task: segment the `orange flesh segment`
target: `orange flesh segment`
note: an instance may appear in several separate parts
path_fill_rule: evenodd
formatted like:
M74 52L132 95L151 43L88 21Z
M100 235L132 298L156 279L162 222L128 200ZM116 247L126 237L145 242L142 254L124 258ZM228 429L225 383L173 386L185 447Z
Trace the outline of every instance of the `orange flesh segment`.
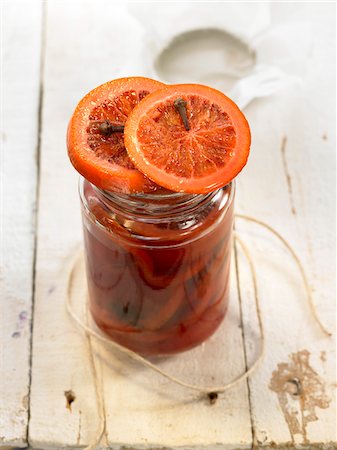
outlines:
M211 103L208 99L202 98L195 95L189 95L184 98L187 103L187 109L189 120L190 130L186 131L181 119L171 100L165 102L159 107L154 107L145 117L140 120L137 139L141 142L144 156L155 165L161 167L167 172L172 173L178 176L188 178L201 177L214 172L219 168L224 166L231 155L231 150L235 147L236 133L229 116L216 105Z
M89 146L96 156L114 164L130 169L135 169L134 165L130 159L125 148L123 132L113 132L110 136L106 136L100 132L100 124L104 122L108 122L114 125L124 125L133 108L150 92L145 90L137 92L133 89L122 93L111 100L108 100L93 108L89 116L89 123L87 129L88 137L87 141Z
M114 132L109 135L102 133L100 129L101 124L108 121L110 124L123 126L133 108L148 94L165 85L155 80L141 77L129 77L110 81L96 88L90 92L79 102L69 123L67 136L68 154L75 169L89 181L101 189L126 193L153 192L161 188L145 176L136 168L126 152L124 141L124 135L122 131Z
M177 85L166 87L151 94L138 105L129 116L125 129L125 142L127 150L136 167L154 181L169 189L176 191L195 193L205 193L227 184L238 174L245 164L248 158L250 143L250 133L248 123L239 109L230 99L223 94L205 86L193 85ZM173 104L179 97L186 102L186 111L189 123L191 129L186 130L181 116Z

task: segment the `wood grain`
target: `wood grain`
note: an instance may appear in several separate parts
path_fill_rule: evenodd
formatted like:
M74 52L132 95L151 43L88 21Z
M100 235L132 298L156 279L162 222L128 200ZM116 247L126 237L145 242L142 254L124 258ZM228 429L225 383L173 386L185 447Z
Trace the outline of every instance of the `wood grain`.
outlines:
M0 336L1 348L0 381L0 446L24 446L26 442L29 396L31 327L35 225L38 124L41 42L41 3L30 1L24 5L14 2L7 2L2 5L2 100L1 165L2 208L1 217L1 266L0 289L1 293Z
M301 86L294 86L267 100L255 102L247 112L254 136L250 162L245 173L238 182L238 211L257 217L272 225L291 243L303 262L309 278L319 315L329 329L335 333L335 259L334 255L335 235L335 189L334 185L335 119L333 114L335 93L331 91L334 85L334 71L330 61L334 60L334 5L326 5L323 9L317 4L305 5L296 7L303 20L311 20L315 34L306 36L302 64L297 63L291 70L303 80ZM247 241L256 263L262 300L262 308L266 331L266 357L263 366L249 381L252 419L256 445L326 444L336 442L335 351L335 336L329 339L322 334L312 318L298 269L288 253L272 235L254 225L237 221L237 227ZM251 361L255 354L257 323L247 269L242 261L239 270L247 361ZM299 378L303 386L303 394L296 396L289 393L289 379ZM284 4L272 7L275 15L279 12L280 27L283 22ZM325 79L324 85L317 89L318 79ZM303 359L301 364L294 363L298 358ZM309 351L308 362L305 356Z

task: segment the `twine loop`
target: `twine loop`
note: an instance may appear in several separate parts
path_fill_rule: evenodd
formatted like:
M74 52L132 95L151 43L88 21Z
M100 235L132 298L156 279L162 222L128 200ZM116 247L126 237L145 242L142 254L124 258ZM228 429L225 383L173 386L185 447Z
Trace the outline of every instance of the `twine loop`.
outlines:
M74 311L72 303L72 287L75 269L78 255L72 266L68 279L66 302L66 308L69 315L79 328L85 332L90 358L90 363L94 381L96 397L100 420L100 427L92 443L90 443L84 450L93 450L101 441L105 431L106 423L102 391L97 374L94 355L91 346L91 337L93 337L98 341L103 343L112 349L120 352L158 374L176 384L203 394L207 395L211 404L215 403L219 394L224 392L232 388L249 377L257 368L263 359L265 348L265 340L264 329L260 305L256 270L250 252L236 231L234 235L234 243L238 243L248 263L251 274L254 294L255 305L258 322L260 342L258 357L246 371L230 382L224 385L218 386L202 386L186 382L163 370L158 366L139 354L109 339L91 327ZM302 262L286 239L272 227L264 222L249 216L241 214L235 214L235 218L245 220L256 224L266 229L279 239L287 249L294 260L301 275L306 292L308 302L313 319L317 324L324 335L330 337L331 333L326 328L321 321L318 315L316 307L314 303L310 286Z

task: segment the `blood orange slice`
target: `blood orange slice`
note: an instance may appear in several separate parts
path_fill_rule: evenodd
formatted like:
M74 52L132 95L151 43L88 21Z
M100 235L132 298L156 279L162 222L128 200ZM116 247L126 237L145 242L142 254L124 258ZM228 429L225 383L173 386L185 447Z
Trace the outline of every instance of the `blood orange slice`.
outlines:
M125 124L125 145L130 158L138 169L154 182L174 191L193 193L206 193L228 184L241 170L247 162L251 142L249 126L244 116L235 103L222 93L209 87L193 84L167 86L148 95L132 111Z
M151 79L140 77L131 77L113 80L102 85L89 92L78 104L68 126L67 142L69 157L76 170L88 180L101 189L128 193L141 192L150 192L156 190L158 186L137 170L127 154L124 144L124 124L133 108L147 95L164 86L164 84Z

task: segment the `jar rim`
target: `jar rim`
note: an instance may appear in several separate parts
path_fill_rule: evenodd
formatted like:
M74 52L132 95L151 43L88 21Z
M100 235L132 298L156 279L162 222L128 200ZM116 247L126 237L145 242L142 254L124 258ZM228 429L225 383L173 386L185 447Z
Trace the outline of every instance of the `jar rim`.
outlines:
M128 197L130 197L136 199L144 199L153 200L164 199L162 200L169 199L183 198L199 196L205 194L189 194L181 192L176 192L172 191L169 193L162 194L158 193L157 194L153 193L139 193L129 194L121 193L110 191L104 191L106 190L102 191L108 196L113 195Z
M112 203L116 206L118 204L124 208L136 208L140 212L138 208L147 207L145 208L150 208L144 211L146 216L150 213L154 214L157 210L161 213L167 212L167 214L174 213L177 207L178 211L182 207L188 209L202 204L210 199L223 189L228 188L229 192L228 203L230 203L235 190L235 180L233 180L225 186L204 194L195 194L180 192L176 192L172 191L164 194L146 193L136 193L132 194L103 190L91 183L93 188L103 201L105 200ZM81 181L84 182L85 178Z
M152 202L156 204L165 204L165 202L177 202L181 203L188 202L195 200L202 199L209 194L190 194L179 192L172 192L163 194L157 193L135 193L131 194L102 190L93 185L95 190L97 191L107 199L112 201L119 200L129 201L137 203L138 202Z
M149 216L152 224L160 223L165 220L173 214L179 214L183 218L187 211L189 213L196 207L198 207L218 195L224 187L216 190L207 194L194 194L174 193L172 197L166 194L164 198L171 200L175 198L184 198L188 201L182 204L184 209L186 206L192 210L180 209L176 209L174 204L169 205L164 203L164 210L160 209L161 213L159 217L153 216L154 210L146 204L146 209L143 208L144 204L140 201L142 212L139 212L137 202L141 198L134 195L130 196L128 194L111 196L104 195L104 191L97 188L91 183L84 178L80 176L79 185L79 192L82 206L90 218L101 230L106 231L103 225L98 221L92 217L87 202L86 202L83 189L86 180L100 196L105 205L109 207L114 213L123 214L124 219L129 220L134 220L136 216L138 221L149 223ZM175 248L185 245L206 235L212 231L217 225L218 221L215 221L210 227L204 230L200 235L196 235L192 238L176 244L165 245L161 245L161 238L136 236L144 242L141 244L147 247ZM233 180L226 186L230 187L225 203L222 203L224 214L232 203L235 193L235 180ZM141 199L151 200L153 198L158 201L158 195L151 194L151 198L146 197L146 193ZM138 210L132 210L131 215L129 208L136 207ZM154 208L160 208L161 204L157 203ZM119 204L118 199L123 201ZM113 205L108 204L113 201ZM180 216L176 216L177 221ZM133 245L130 241L129 245Z

